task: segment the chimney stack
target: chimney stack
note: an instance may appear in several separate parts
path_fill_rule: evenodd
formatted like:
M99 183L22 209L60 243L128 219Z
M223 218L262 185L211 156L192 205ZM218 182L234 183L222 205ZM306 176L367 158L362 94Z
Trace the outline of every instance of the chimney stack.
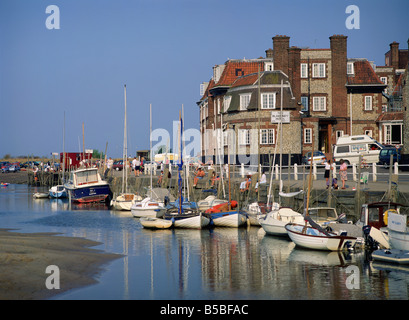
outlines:
M348 114L347 101L347 91L346 87L347 79L347 36L341 35L334 35L330 37L330 43L332 66L332 113L334 117L344 117Z
M277 35L271 39L273 39L273 47L274 69L276 70L280 70L286 74L287 76L288 74L288 53L290 37L283 35Z
M390 65L396 69L400 68L399 67L399 42L398 44L395 40L394 42L390 44Z

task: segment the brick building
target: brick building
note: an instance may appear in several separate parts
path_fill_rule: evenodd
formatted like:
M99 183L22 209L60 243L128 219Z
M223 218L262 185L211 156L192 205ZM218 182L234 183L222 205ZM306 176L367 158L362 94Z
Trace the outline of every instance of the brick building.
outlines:
M206 159L222 159L228 152L236 154L236 162L255 162L258 154L262 163L266 163L269 155L283 151L283 164L287 164L289 154L292 162L299 162L305 153L312 150L321 150L330 158L332 147L339 136L346 134L368 134L379 140L382 134L379 117L383 110L385 82L381 80L372 63L365 59L347 59L347 36L335 35L329 37L329 48L317 49L301 48L290 46L290 37L281 35L273 37L273 49L266 50L266 58L229 60L222 65L216 65L213 69L213 76L208 83L202 83L201 92L202 96L198 104L200 111L200 126L202 138L202 156ZM282 144L280 140L278 117L282 114L284 120L282 124ZM230 133L221 132L228 127Z

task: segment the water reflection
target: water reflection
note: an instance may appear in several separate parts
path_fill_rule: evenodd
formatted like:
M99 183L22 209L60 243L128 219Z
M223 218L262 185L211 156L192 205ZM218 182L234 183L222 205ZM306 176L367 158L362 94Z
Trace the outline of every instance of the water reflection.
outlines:
M347 253L325 252L301 249L287 238L279 238L266 235L261 228L219 228L200 230L171 229L154 231L142 228L138 220L128 212L112 211L107 207L88 205L72 206L64 199L32 199L33 190L22 187L11 186L8 190L0 190L0 222L2 227L21 228L21 232L57 232L70 236L84 237L101 243L96 249L123 254L124 258L112 262L101 275L98 284L61 295L59 299L230 299L409 299L409 268L375 263L366 251ZM359 271L359 289L348 289L346 285L349 274L347 270L348 266L357 266Z

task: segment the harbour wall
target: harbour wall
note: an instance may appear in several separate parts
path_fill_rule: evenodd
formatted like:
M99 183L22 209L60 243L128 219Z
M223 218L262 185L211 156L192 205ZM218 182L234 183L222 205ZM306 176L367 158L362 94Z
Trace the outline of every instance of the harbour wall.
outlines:
M393 187L389 190L387 184L379 185L382 183L373 184L369 187L360 185L351 182L346 190L336 189L326 189L325 180L314 180L311 185L309 197L309 208L326 206L336 208L338 214L345 213L348 219L354 221L359 220L361 204L383 201L397 202L409 206L409 192L402 192ZM271 194L270 202L278 202L283 206L290 207L299 212L303 212L306 205L308 186L308 177L302 180L284 180L282 189L284 193L291 193L304 190L304 192L292 197L280 197L279 190L279 182L273 178L270 191L269 176L266 184L260 184L258 190L255 189L257 179L252 179L249 191L240 192L240 185L245 179L238 174L232 173L230 181L231 199L238 201L240 208L250 203L257 201L263 203L267 202L269 193ZM199 201L212 194L220 198L228 198L229 184L227 178L216 180L213 187L207 174L203 179L198 181L197 186L193 186L193 176L186 180L182 173L183 188L183 196L192 201ZM151 181L150 175L144 174L136 177L131 173L123 184L122 172L111 172L107 176L101 175L110 185L114 197L124 191L145 196L150 189ZM33 173L28 172L28 185L49 186L61 183L62 176L56 173L38 172L36 180ZM169 194L175 198L178 196L178 176L175 172L172 177L168 178L168 173L165 169L162 183L158 185L159 175L152 176L152 188L165 188L169 190ZM358 188L352 189L355 184Z

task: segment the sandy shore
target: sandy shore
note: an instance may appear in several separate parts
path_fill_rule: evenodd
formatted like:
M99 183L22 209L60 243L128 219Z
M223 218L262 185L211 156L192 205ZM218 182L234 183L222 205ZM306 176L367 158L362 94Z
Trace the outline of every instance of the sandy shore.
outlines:
M0 300L13 300L46 299L68 290L97 283L95 276L102 271L103 266L109 262L123 256L116 254L112 254L89 248L101 243L81 238L65 237L50 233L30 233L26 234L0 229ZM55 264L59 269L60 289L47 289L46 284L47 278L56 276L55 272L46 273L46 267Z

